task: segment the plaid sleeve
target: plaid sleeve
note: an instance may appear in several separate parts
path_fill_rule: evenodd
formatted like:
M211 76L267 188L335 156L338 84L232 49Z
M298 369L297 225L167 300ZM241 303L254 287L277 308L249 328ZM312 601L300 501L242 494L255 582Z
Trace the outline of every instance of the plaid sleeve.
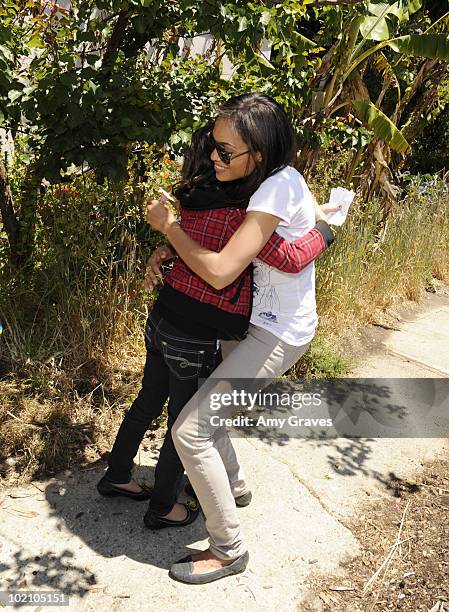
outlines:
M291 273L295 273L299 272L317 257L333 242L334 238L333 232L325 221L319 220L314 227L308 233L292 242L288 242L278 234L274 232L262 250L257 256L258 259L271 266L284 272ZM244 219L245 213L240 210L233 210L229 217L230 224L234 231L240 226Z
M284 272L291 273L296 273L300 271L310 263L327 248L326 241L319 229L314 228L305 235L292 242L287 241L275 232L257 257L261 261Z

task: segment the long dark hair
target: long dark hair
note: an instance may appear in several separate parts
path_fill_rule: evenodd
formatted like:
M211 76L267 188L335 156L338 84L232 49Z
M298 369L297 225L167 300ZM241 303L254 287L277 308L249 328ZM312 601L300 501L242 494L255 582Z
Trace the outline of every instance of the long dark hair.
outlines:
M232 97L219 108L217 118L228 117L252 153L261 152L261 162L255 160L255 169L251 174L236 181L232 181L234 200L249 199L266 178L293 162L295 153L295 135L289 118L282 106L269 96L255 92ZM180 190L189 190L197 186L205 187L217 185L212 162L210 158L213 148L209 135L213 129L215 120L193 133L191 145L185 153L181 180L176 189L175 194ZM226 188L226 181L221 186Z

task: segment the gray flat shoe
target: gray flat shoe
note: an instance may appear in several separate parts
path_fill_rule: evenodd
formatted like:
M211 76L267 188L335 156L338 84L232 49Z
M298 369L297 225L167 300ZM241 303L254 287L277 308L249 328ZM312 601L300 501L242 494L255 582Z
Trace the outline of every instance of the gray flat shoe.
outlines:
M219 569L201 574L193 574L194 568L191 555L186 556L179 560L170 568L169 575L172 579L189 584L205 584L222 578L231 575L237 574L242 572L246 569L249 559L249 554L247 550L246 552L231 563Z
M251 491L249 491L242 495L235 498L236 506L240 507L244 507L249 505L252 499L252 495ZM184 490L186 494L196 500L198 499L192 486L189 481L185 486Z

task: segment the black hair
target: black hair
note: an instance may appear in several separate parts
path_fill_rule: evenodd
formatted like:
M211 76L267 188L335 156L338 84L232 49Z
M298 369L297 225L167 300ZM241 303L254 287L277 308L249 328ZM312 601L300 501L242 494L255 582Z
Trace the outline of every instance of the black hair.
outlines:
M269 96L256 92L231 97L218 110L217 118L225 117L229 119L249 149L254 154L260 151L261 161L255 160L255 169L247 177L231 182L238 190L233 192L236 200L249 199L266 178L293 162L295 155L295 134L289 118L282 106ZM181 181L178 188L189 190L196 186L206 187L217 183L212 162L210 158L213 148L209 135L213 129L215 120L196 131L193 135L191 144L185 154ZM225 181L222 185L226 188Z
M200 185L204 187L214 182L215 174L212 162L210 158L212 151L212 143L209 135L212 131L214 126L214 122L210 122L193 133L190 145L184 153L184 158L181 175L181 180L174 191L176 196L178 190L189 190L196 186Z

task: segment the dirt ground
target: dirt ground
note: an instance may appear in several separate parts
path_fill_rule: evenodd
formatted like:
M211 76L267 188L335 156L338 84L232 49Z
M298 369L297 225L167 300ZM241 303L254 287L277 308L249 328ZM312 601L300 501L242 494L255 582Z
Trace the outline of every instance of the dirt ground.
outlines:
M311 576L308 586L311 590L307 603L301 603L300 612L364 612L392 610L438 612L449 611L449 457L425 463L423 473L418 483L412 480L402 481L394 478L390 479L391 500L370 508L369 500L357 517L351 519L347 525L363 546L363 553L352 561L341 566L341 573L333 576Z

